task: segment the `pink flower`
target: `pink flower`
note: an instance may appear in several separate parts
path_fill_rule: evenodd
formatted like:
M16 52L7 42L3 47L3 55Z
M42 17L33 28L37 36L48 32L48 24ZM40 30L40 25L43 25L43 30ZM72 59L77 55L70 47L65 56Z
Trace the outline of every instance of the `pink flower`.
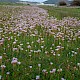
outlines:
M2 56L0 56L0 60L2 60Z
M11 64L16 64L18 62L17 59L18 58L13 57L12 62L11 60Z
M53 73L57 72L56 71L56 69L52 69Z
M7 67L5 65L1 65L2 70L3 69Z

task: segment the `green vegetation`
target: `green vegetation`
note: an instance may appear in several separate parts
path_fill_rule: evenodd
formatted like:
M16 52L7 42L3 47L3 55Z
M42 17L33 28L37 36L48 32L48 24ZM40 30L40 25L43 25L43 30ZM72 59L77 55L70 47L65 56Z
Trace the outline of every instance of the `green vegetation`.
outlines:
M80 6L80 0L73 0L71 4L73 6Z
M20 3L8 2L0 2L1 7L2 5L6 5L17 6L26 6L31 4L24 4Z
M42 8L46 9L48 11L49 15L50 16L57 17L55 18L61 19L65 17L75 17L80 18L80 8L76 7L59 7L45 6L39 6Z
M48 4L54 4L58 2L58 0L47 0L43 3Z
M67 3L65 1L61 1L57 4L60 6L67 6Z

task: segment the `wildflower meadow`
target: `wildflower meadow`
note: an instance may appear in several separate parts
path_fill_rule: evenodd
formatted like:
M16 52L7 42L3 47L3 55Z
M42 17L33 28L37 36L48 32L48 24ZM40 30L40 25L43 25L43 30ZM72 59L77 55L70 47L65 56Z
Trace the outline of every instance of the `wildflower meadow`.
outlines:
M49 15L47 10L44 9L36 6L24 6L4 5L0 5L0 80L80 80L80 18L72 16L62 17L62 19L59 19L56 17Z

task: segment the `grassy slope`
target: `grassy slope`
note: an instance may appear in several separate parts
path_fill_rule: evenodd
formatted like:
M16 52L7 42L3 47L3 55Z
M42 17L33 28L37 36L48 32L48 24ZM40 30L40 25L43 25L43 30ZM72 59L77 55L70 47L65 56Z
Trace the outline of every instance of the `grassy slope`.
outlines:
M80 18L80 8L75 8L63 7L58 7L46 6L39 6L47 10L50 16L57 17L58 19L62 19L61 18L70 16L71 17L76 17Z
M0 5L6 5L17 6L27 6L28 4L17 3L5 2L0 2Z

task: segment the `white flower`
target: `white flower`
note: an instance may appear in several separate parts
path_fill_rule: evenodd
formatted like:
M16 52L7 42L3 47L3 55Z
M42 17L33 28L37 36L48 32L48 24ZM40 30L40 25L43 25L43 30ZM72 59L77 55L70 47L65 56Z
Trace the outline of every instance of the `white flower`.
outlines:
M20 44L21 47L23 44Z
M2 53L5 55L6 55L6 53Z
M8 75L11 73L9 72L5 73Z
M26 43L29 44L29 42Z
M77 54L77 52L73 53L76 54Z
M13 51L17 51L19 49L17 48L13 48Z
M49 48L52 50L52 47Z
M52 69L50 72L51 74L54 73L55 73L56 69Z
M75 51L72 51L72 53L75 53Z
M61 80L65 80L67 79L61 78Z
M52 69L53 73L57 72L56 71L56 69Z
M33 52L33 50L30 50L30 52Z
M52 63L54 62L50 62L50 65L54 64Z
M16 44L16 41L14 41L13 44Z
M56 54L59 56L60 56L60 54Z
M40 76L38 74L36 77L36 80L39 80L40 78Z
M53 55L55 56L57 54L54 53Z
M57 51L60 49L55 49Z
M29 66L30 70L32 67L33 66Z
M38 67L41 67L41 64L38 64Z
M44 69L41 71L45 73L45 72L48 70Z
M38 34L38 31L34 31L34 34Z
M61 72L62 72L62 68L61 68L56 71Z
M53 72L51 69L50 73L52 74Z
M38 52L41 52L41 50L38 50Z
M49 51L45 51L45 54L49 53L47 52Z
M54 46L54 44L51 45Z
M1 68L6 68L6 66L5 65L1 65Z
M42 50L44 47L45 46L41 46Z
M20 65L21 63L22 62L18 62L16 63Z
M80 63L77 63L77 66L80 66Z
M23 50L23 48L20 48L20 50Z
M40 39L38 39L37 42L40 43Z

